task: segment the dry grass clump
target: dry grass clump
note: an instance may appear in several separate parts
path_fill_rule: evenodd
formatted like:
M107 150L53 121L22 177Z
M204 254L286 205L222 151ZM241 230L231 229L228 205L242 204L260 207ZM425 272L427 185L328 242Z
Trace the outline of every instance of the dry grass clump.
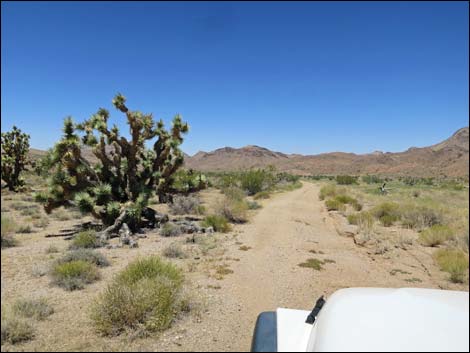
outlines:
M346 208L345 204L333 198L334 199L329 199L325 201L325 205L328 211L344 211Z
M177 215L188 214L192 214L196 213L199 214L199 210L200 202L198 198L194 196L175 196L172 203L169 206L172 213Z
M167 222L161 227L160 231L160 235L164 236L165 237L173 237L182 234L182 232L181 227L175 224Z
M127 330L137 330L143 333L161 331L169 327L177 315L186 308L182 295L183 273L173 265L162 261L156 256L146 258L137 260L129 265L117 275L95 302L92 307L91 318L98 333L107 336L118 335Z
M444 225L434 225L420 232L419 237L420 241L423 245L432 247L443 244L448 241L454 238L454 233L453 229L448 226Z
M15 344L31 340L34 336L34 329L32 325L25 320L14 317L9 317L2 315L1 322L1 342L2 346L5 343ZM3 315L3 309L2 312Z
M51 272L52 282L53 284L70 291L82 289L88 284L92 283L100 278L97 267L89 262L81 260L76 260L63 263L58 261L53 267Z
M38 299L18 299L13 306L13 311L16 315L21 316L27 318L33 318L37 320L43 320L54 313L54 310L47 301L46 299L42 298Z
M262 199L266 199L270 198L271 195L269 191L262 191L257 193L252 197L256 200Z
M2 214L1 217L1 249L5 248L12 247L17 245L17 241L14 238L12 234L16 231L17 227L16 223L8 217L7 217Z
M306 268L310 268L319 271L323 269L322 265L324 262L318 259L313 258L309 258L304 262L299 264L298 266L301 267Z
M320 200L324 200L328 197L333 197L337 195L338 193L338 189L335 185L331 184L324 185L326 186L321 187L319 195Z
M441 211L435 208L423 205L417 205L407 204L400 207L401 222L403 226L413 229L423 229L435 225L443 223L443 216Z
M468 269L469 265L469 261L468 254L458 249L438 249L433 255L436 262L442 270L450 274L450 280L455 283L462 283L465 281L466 273Z
M162 252L165 257L170 258L175 258L182 259L187 257L187 255L184 251L180 243L173 243L164 248L163 252Z
M79 248L79 249L68 252L60 259L57 262L61 264L74 261L84 261L99 267L104 267L109 266L109 262L105 256L97 251L91 249L87 249Z

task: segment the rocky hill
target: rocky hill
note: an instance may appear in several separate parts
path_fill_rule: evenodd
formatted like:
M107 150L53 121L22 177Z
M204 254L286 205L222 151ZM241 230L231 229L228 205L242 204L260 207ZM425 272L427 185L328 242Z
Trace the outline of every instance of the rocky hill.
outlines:
M376 151L372 153L359 155L352 153L333 152L316 155L290 155L278 152L274 152L262 147L252 145L241 148L224 147L211 152L198 152L193 156L186 158L185 163L186 167L204 171L215 171L234 170L271 165L276 166L278 170L286 171L297 174L367 174L429 176L447 176L454 177L469 176L469 128L465 127L459 130L446 140L432 146L420 148L410 148L404 152L394 153Z

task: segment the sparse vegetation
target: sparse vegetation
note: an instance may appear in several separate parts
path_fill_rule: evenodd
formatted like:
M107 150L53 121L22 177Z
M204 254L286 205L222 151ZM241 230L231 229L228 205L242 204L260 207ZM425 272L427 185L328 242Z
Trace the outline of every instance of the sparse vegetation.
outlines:
M86 231L79 232L74 238L73 237L72 244L68 247L73 250L80 249L90 249L102 247L104 245L102 241L99 237L97 237L95 232L90 230L86 230Z
M13 312L17 315L27 318L33 318L37 320L43 320L54 313L54 309L50 306L46 299L42 298L38 299L19 299L14 303L13 308Z
M339 175L337 176L336 177L336 181L338 185L346 185L357 184L357 181L358 177L347 175Z
M32 325L24 319L20 319L15 317L4 317L2 309L1 328L1 342L2 346L5 343L15 344L31 340L34 336L35 331Z
M454 232L449 226L443 225L434 225L429 228L422 231L419 235L420 241L423 245L432 247L443 244L453 238Z
M329 199L325 201L325 205L328 211L343 211L347 208L345 208L345 204L341 202L336 199Z
M1 217L1 249L5 248L12 247L17 245L17 241L15 239L12 234L16 231L17 227L16 223L12 221L9 217L7 217L2 214Z
M132 263L116 276L113 281L99 297L93 305L91 317L97 331L101 334L107 336L118 335L127 329L149 332L162 331L169 327L177 315L181 312L183 303L181 293L183 278L181 271L171 264L162 261L156 255L148 258L140 259Z
M184 251L180 243L173 243L164 248L163 252L162 252L165 257L170 258L175 258L182 259L187 257L187 255Z
M299 264L298 266L301 267L306 268L310 268L319 271L323 269L322 264L324 263L320 260L312 258L311 258L309 259L308 259L304 262Z
M164 236L165 237L171 237L180 235L182 232L181 228L178 225L168 222L161 227L160 231L160 235Z
M219 215L207 215L202 222L202 226L205 227L212 227L215 231L224 233L229 231L230 230L230 226L227 219L223 216Z
M70 291L82 289L88 284L94 282L100 277L96 267L89 262L81 260L76 260L68 262L57 262L53 267L51 274L52 279L54 284Z
M442 270L450 274L450 280L455 283L464 283L469 264L468 254L460 250L456 249L438 249L433 256L435 260L441 269Z
M105 256L97 251L90 249L79 248L75 250L67 252L64 256L57 261L60 265L61 264L67 263L75 261L84 261L95 265L99 267L104 267L109 266L109 262Z
M170 209L172 213L177 215L188 214L198 213L198 207L200 206L200 202L198 198L194 196L190 195L191 196L175 196L172 203L170 203Z

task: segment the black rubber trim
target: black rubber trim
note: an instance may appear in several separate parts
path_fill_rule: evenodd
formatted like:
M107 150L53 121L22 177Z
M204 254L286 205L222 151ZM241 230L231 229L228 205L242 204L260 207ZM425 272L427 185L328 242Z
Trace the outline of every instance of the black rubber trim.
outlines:
M262 312L258 317L256 323L252 340L251 352L277 352L277 320L275 312Z
M310 314L308 316L305 322L312 325L315 321L317 316L324 305L325 303L324 296L321 296L316 302L316 303Z

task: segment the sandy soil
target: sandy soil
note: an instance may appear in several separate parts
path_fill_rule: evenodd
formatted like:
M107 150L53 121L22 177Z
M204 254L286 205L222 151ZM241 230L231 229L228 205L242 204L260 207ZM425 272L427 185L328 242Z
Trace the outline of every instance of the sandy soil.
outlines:
M67 244L63 239L45 239L42 232L23 237L21 247L2 250L2 304L11 302L19 296L47 296L57 312L44 322L37 323L37 336L32 342L14 346L2 346L2 350L81 350L198 351L249 351L252 332L258 313L281 307L310 309L320 295L329 295L341 287L423 287L468 290L468 285L455 285L446 280L446 274L437 269L427 249L416 245L404 250L395 246L383 255L375 254L370 248L356 246L352 238L338 235L339 218L328 213L318 198L319 185L305 182L302 188L286 193L277 194L262 202L264 207L255 213L249 223L235 226L231 233L214 235L218 245L205 256L193 245L183 243L190 259L174 261L186 270L190 290L194 299L195 309L192 314L178 320L168 331L153 337L132 339L128 336L113 338L98 337L93 331L87 314L89 305L98 292L103 289L113 275L135 257L160 252L164 245L174 241L151 234L140 241L139 249L106 249L100 250L112 261L112 266L102 270L103 279L81 291L69 292L50 286L47 276L35 277L31 275L31 267L49 262L59 254L44 255L45 250L51 243L64 250ZM322 271L297 266L309 258L332 261L323 265ZM215 268L224 265L234 272L216 277ZM210 199L216 197L213 191L202 197ZM398 269L406 273L390 274ZM240 246L248 246L249 250L241 250Z

